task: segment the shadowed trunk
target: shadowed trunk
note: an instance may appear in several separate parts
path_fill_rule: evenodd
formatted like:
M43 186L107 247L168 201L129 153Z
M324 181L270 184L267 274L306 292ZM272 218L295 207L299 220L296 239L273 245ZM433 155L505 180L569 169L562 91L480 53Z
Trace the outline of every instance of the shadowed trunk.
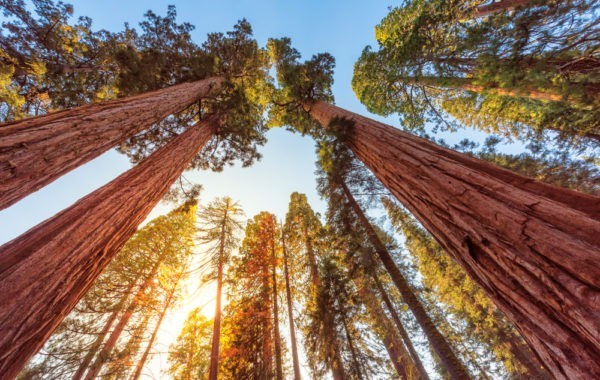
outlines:
M354 344L353 339L349 331L348 325L346 320L342 315L342 321L348 344L348 347L350 351L353 365L355 369L357 379L361 380L363 379L362 370L358 358L356 349Z
M378 236L376 232L349 190L342 180L340 184L352 209L358 218L377 254L408 307L423 330L431 346L440 359L446 370L453 379L466 379L470 378L469 372L458 358L446 340L437 328L427 313L425 309L398 268L389 252Z
M388 311L389 312L404 343L412 358L412 360L416 367L422 379L429 380L429 377L418 354L415 349L409 336L390 299L386 290L381 283L377 275L373 274L372 277L376 285L376 287L384 302Z
M80 200L70 207L0 247L0 363L0 373L9 378L16 376L32 355L36 353L64 318L73 308L150 212L197 153L216 131L217 123L211 118L190 128L136 166L109 183Z
M391 361L401 379L419 379L419 372L412 360L411 355L407 351L401 339L396 332L391 322L385 314L376 295L370 287L361 281L353 280L357 287L359 295L363 304L365 304L369 313L376 324L379 333L385 346Z
M293 364L294 374L294 380L299 380L301 379L299 362L295 330L295 325L293 315L292 302L292 298L290 284L287 252L285 240L285 234L282 227L282 249L284 269L285 278L286 294L287 301L288 317L290 329L290 339L291 343Z
M169 115L182 110L222 85L223 78L213 77L198 82L182 84L159 90L108 102L89 105L0 125L0 210L9 206L81 165L93 159Z
M600 286L600 198L532 180L478 159L445 148L387 125L322 102L317 102L310 107L310 114L325 127L336 117L354 120L355 126L346 143L354 153L435 238L438 242L486 292L515 325L535 352L556 378L595 378L600 376L600 312L599 308Z

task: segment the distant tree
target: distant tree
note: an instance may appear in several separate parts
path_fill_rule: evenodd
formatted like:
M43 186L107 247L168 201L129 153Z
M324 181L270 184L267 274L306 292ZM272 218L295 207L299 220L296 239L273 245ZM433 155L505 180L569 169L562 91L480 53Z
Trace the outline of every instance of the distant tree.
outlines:
M167 373L175 380L208 379L211 354L211 340L210 338L214 323L202 315L200 309L195 309L189 313L184 325L175 343L170 346L168 360L170 366Z
M221 327L221 301L223 282L223 276L225 268L229 263L232 250L237 246L238 242L236 235L238 231L243 227L239 219L244 214L238 203L227 197L223 197L215 200L201 210L200 217L199 238L202 243L211 245L208 254L210 255L211 271L210 278L217 281L216 307L215 312L212 337L212 346L210 354L210 366L208 379L213 380L217 378L219 363L220 331Z

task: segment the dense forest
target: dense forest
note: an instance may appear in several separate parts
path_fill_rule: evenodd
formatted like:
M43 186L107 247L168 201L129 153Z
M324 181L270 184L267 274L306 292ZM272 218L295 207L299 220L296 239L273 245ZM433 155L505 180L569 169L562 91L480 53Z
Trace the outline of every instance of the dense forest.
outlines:
M192 39L193 24L178 22L174 5L161 15L149 10L140 24L115 31L93 29L91 17L73 18L74 6L55 0L0 0L0 211L113 148L128 158L133 167L62 211L0 247L0 379L138 379L160 361L160 378L188 379L592 379L600 377L600 91L600 3L596 0L404 0L374 26L377 46L359 46L351 86L358 100L374 115L394 118L395 127L335 105L333 82L336 59L327 51L305 58L288 37L271 38L262 45L245 18L228 30L209 33L201 43ZM317 191L327 207L319 213L305 193L292 192L285 216L269 210L246 216L241 204L227 194L204 200L202 184L185 179L184 170L226 172L229 165L252 166L261 159L261 149L273 127L311 138L315 145ZM482 133L485 139L447 143L444 135L475 136L467 131ZM169 316L186 312L184 324L172 332ZM172 211L147 221L156 204L167 205ZM167 350L158 343L166 328L172 334Z

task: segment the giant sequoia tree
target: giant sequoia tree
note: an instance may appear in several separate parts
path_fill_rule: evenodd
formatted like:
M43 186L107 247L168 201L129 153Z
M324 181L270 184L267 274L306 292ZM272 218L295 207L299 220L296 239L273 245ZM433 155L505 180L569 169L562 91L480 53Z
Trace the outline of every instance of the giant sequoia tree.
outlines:
M597 373L600 369L597 365L600 345L593 332L597 329L598 312L593 300L600 268L596 265L599 248L595 235L599 228L600 203L596 197L537 182L479 160L440 146L392 127L355 114L318 99L327 93L327 87L317 90L320 84L330 83L321 79L332 67L323 66L322 74L313 81L305 74L299 79L295 76L305 66L297 63L298 53L288 46L277 54L278 78L287 89L281 95L287 98L287 107L301 116L302 108L326 129L341 118L346 120L347 135L345 143L385 186L420 222L486 292L513 322L545 364L556 377L581 376ZM311 92L301 92L306 98L292 98L299 90L307 87ZM304 118L299 121L300 130L305 130L304 125L315 126ZM571 357L576 351L577 359Z

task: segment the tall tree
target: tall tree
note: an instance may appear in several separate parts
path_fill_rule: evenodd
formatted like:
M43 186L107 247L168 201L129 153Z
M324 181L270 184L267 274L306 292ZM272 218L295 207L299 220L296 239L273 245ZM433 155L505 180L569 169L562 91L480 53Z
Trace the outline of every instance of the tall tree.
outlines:
M595 329L595 308L588 293L581 293L581 289L593 290L599 268L595 264L599 249L593 234L600 226L597 220L600 211L598 198L537 182L462 154L440 147L428 141L322 102L317 102L310 107L310 114L327 127L337 116L351 120L354 126L346 141L349 148L420 221L488 294L515 324L532 347L557 377L597 373L598 342L588 332ZM517 268L509 258L516 248L520 254L521 265ZM556 288L540 278L555 278L563 287ZM577 352L580 359L570 361L568 352ZM557 305L553 299L569 305L569 312ZM565 345L566 337L572 337L577 344ZM580 263L585 263L586 270L581 270ZM549 343L556 349L548 350ZM564 257L574 258L565 262ZM527 230L525 238L521 232Z
M292 356L294 375L294 380L300 380L301 378L297 344L296 342L295 321L294 322L292 295L290 283L290 272L288 262L288 252L285 237L286 233L282 225L281 243L282 249L282 257L284 269L285 282L288 316L288 320L290 331L290 340L292 351Z
M1 188L0 209L7 207L58 178L64 174L102 154L132 136L173 113L179 111L209 94L224 82L221 78L215 77L193 83L184 84L136 96L54 113L7 124L0 128L0 142Z
M35 227L23 235L0 247L0 287L8 291L3 292L0 301L4 305L0 313L1 329L0 346L5 354L0 361L0 370L8 376L15 376L31 356L38 350L117 253L187 165L212 134L216 126L215 121L209 120L189 129L142 163L79 201L69 208Z
M600 272L597 257L600 250L595 234L599 229L600 203L596 197L538 182L446 148L379 122L363 117L322 101L323 96L310 99L310 93L301 99L290 97L302 83L295 74L301 66L289 51L277 56L278 78L284 88L280 96L287 102L287 109L298 108L299 100L311 116L325 128L345 129L347 134L344 141L354 154L419 221L482 288L515 325L555 377L585 377L600 371L597 365L600 345L593 332L598 330L598 311L593 300ZM326 65L313 80L305 75L304 80L317 87L331 83L320 77L333 69ZM304 131L306 125L314 129L315 125L305 118L298 121L300 131ZM302 117L302 110L287 114L291 117ZM327 94L326 87L312 93ZM518 251L518 265L513 258Z
M273 305L274 301L273 270L275 263L273 259L273 251L278 241L279 232L275 216L267 212L261 212L247 223L245 236L241 246L239 256L235 257L229 274L230 292L228 311L223 321L226 343L223 347L223 376L234 378L274 378L276 374L273 368L276 362L274 349L276 336L274 326L275 318Z
M209 380L214 380L217 378L219 363L219 354L221 322L221 304L223 281L224 268L229 262L231 252L237 245L236 233L240 230L242 226L239 218L244 214L238 203L227 197L223 197L215 200L202 209L199 229L201 242L212 245L209 250L212 272L211 277L215 276L217 283L217 290L215 311L210 358Z
M499 310L495 308L491 302L483 292L441 249L426 232L421 229L407 213L389 199L384 199L384 205L394 224L404 235L407 240L407 246L412 253L428 289L433 289L440 301L449 306L449 310L458 318L467 320L469 328L478 336L479 340L487 344L490 348L505 365L510 372L520 375L536 378L542 378L546 376L541 366L525 344L507 322Z
M200 309L195 309L189 313L182 329L175 342L170 346L168 358L169 368L168 372L171 377L176 380L182 380L203 379L208 377L211 355L211 333L215 324L202 315Z

